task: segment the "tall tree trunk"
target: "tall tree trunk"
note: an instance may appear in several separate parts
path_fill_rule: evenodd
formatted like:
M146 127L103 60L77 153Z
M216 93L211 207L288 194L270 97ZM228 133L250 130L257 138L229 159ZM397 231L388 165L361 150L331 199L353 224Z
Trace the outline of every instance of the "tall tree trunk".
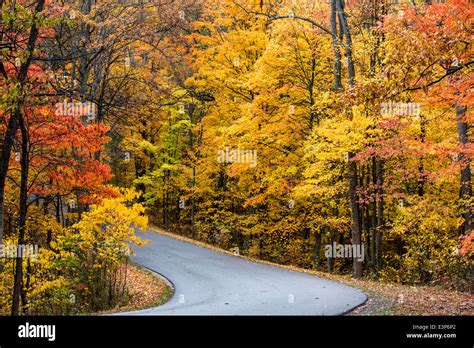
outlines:
M348 173L349 183L349 193L351 212L351 230L352 244L357 245L361 245L361 236L360 209L357 194L358 183L357 164L354 160L354 154L350 152L349 157ZM345 39L345 51L348 67L348 79L350 88L355 86L355 70L352 55L352 40L347 21L346 15L344 11L344 0L335 0L336 8L339 20ZM362 262L353 257L353 275L356 279L362 277Z
M48 195L44 197L43 204L43 215L46 216L49 214L49 206L52 199L52 195ZM52 229L50 228L48 228L47 233L46 245L49 249L51 248L52 234Z
M61 223L61 211L62 207L61 204L60 195L58 194L56 194L56 202L55 206L56 210L56 221L59 223Z
M314 266L315 270L320 271L321 255L321 233L319 232L314 232L315 241L315 245L313 250Z
M365 258L366 259L368 264L371 265L373 261L374 260L370 257L372 256L370 252L369 247L371 244L371 231L372 231L371 227L370 206L369 204L365 205L364 204L365 218L365 243L366 247L364 248Z
M315 121L318 126L319 124L319 120L317 117L317 112L314 107L315 102L314 89L316 74L317 62L315 57L312 57L311 64L311 75L308 88L310 112L308 126L310 134L313 129Z
M23 313L27 315L27 304L28 306L27 292L29 291L31 284L31 271L32 271L31 267L31 263L30 259L27 260L26 273L26 281L24 287L22 287L21 292L21 300L23 311Z
M2 150L0 154L1 158L0 159L0 245L3 241L4 221L4 206L5 186L8 168L9 161L11 156L11 150L13 145L13 141L19 125L19 120L21 116L20 106L18 105L10 118L7 128L5 137L3 141L3 145Z
M341 58L340 45L338 37L337 28L337 6L336 2L339 0L331 0L331 12L330 19L332 38L332 43L334 55L334 60L333 64L334 64L333 70L334 78L333 88L336 92L342 89L341 74Z
M195 164L193 164L192 183L192 188L191 207L191 229L192 237L194 238L196 233L195 222L195 195L196 175L196 168Z
M471 175L470 160L461 152L459 159L461 163L460 193L460 198L463 204L463 211L462 216L464 221L459 230L459 234L468 234L472 229L472 213L469 202L472 195ZM459 141L463 149L469 144L468 131L468 125L464 118L468 107L457 106L456 108L457 126Z
M90 42L89 25L83 22L82 21L80 32L80 39L84 44L79 47L80 57L79 73L80 75L80 92L81 102L86 102L87 86L90 68L89 67L89 57L88 53L87 46ZM90 13L92 5L92 0L83 0L81 6L81 10L82 14L87 16ZM83 121L86 123L86 120Z
M345 53L347 61L348 69L348 75L349 83L350 87L354 87L355 81L355 70L353 61L352 48L352 40L347 21L346 15L344 11L344 0L336 0L336 4L339 20L341 24L343 31L345 39Z
M5 185L8 168L8 164L10 159L14 136L18 130L22 113L23 97L23 88L27 79L27 75L32 59L32 55L35 48L38 36L38 30L35 20L31 27L26 49L27 59L25 63L21 65L18 77L19 92L17 101L16 101L10 118L8 124L2 148L0 152L0 245L3 241L4 221L4 205ZM45 0L38 0L35 7L34 14L35 19L39 12L43 11ZM0 272L2 269L2 265L0 261Z
M330 237L330 242L331 248L333 247L333 243L335 240L336 235L335 235L334 231L327 226L325 226L324 229L325 233L328 233ZM332 255L332 257L327 258L327 269L328 273L332 273L333 272L334 260L335 255Z
M20 120L22 112L23 96L24 87L32 60L32 56L36 46L36 42L38 38L38 28L34 20L30 30L30 34L26 48L26 52L27 58L25 63L21 65L19 74L18 75L18 84L19 88L17 100L14 102L13 109L7 128L2 148L0 151L0 244L3 243L4 218L5 194L5 185L8 169L8 164L10 161L11 151L13 144L13 140L20 124ZM36 18L37 14L43 10L45 0L37 0L34 12L34 18ZM0 259L0 272L3 271L3 265Z
M377 201L378 205L377 214L376 240L376 269L378 273L382 268L382 254L383 248L382 241L384 225L384 206L383 193L384 195L383 186L384 181L383 178L383 160L379 159L377 162Z
M348 175L349 177L349 193L351 212L351 220L352 226L351 230L352 244L355 245L360 245L361 243L360 216L360 212L357 194L358 179L357 176L357 163L353 159L355 154L351 153L349 155ZM362 263L357 257L353 257L353 274L354 278L362 278Z
M418 171L418 196L420 197L424 196L424 186L425 182L424 165L424 160L423 156L420 156ZM421 114L420 117L420 139L422 144L424 144L426 140L426 127L424 118Z
M191 201L191 234L194 239L195 235L195 197L196 175L196 163L192 163L192 171L191 188L192 192ZM190 122L189 134L189 146L192 153L195 154L194 133L193 134L194 121L193 117L196 106L193 104L189 104L188 110L188 114Z
M29 167L28 148L28 137L26 127L22 118L20 121L20 126L22 142L21 143L21 157L20 161L21 165L20 199L19 206L19 229L17 246L24 245L26 228L27 208L27 198L28 176ZM22 288L23 268L23 255L17 255L14 279L14 285L12 299L12 315L15 316L19 315L20 297Z
M373 202L371 203L372 209L372 232L370 248L371 252L371 262L372 272L376 274L376 265L377 259L376 248L377 214L377 161L376 157L372 157L372 183L374 188L372 192L373 198Z

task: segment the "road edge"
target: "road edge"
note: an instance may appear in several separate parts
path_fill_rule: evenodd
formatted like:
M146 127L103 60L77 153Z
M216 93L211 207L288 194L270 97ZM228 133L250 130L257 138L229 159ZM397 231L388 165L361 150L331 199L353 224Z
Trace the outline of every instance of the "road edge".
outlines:
M360 288L355 286L346 284L337 280L331 279L313 271L294 266L283 265L264 260L254 258L234 253L224 249L187 237L167 231L153 224L148 224L148 231L159 234L198 246L206 249L225 254L229 256L237 257L245 260L270 266L272 266L287 270L306 274L321 278L341 284L345 286L353 288L361 292L365 296L365 300L358 305L350 309L335 315L336 316L344 316L365 305L368 303L370 296L367 292ZM151 270L153 272L159 274L158 272ZM142 267L149 269L147 267L143 266ZM175 295L173 295L170 299Z

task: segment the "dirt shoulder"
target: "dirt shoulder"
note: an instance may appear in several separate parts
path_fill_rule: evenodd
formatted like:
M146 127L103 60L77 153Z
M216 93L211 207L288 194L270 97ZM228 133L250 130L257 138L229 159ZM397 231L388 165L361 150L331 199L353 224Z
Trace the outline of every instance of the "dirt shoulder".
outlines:
M101 314L110 314L122 312L126 312L140 310L159 306L167 302L172 297L174 290L169 282L156 273L150 271L135 264L129 264L127 272L127 288L130 295L129 303L123 306L119 306L113 309L100 313Z

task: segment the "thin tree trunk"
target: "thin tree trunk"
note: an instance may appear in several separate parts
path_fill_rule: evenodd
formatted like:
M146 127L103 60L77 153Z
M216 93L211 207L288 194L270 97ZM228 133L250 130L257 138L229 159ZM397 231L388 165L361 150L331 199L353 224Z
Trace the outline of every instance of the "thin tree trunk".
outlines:
M348 69L348 73L349 85L354 88L355 80L355 71L352 54L352 40L347 21L346 15L344 11L344 0L336 0L336 4L339 20L341 24L343 31L345 39L345 53L347 61Z
M20 161L21 165L20 199L19 206L19 230L17 247L18 246L24 245L26 228L27 208L27 198L28 176L29 167L28 150L28 137L26 128L23 119L20 119L20 125L22 142L21 143L21 157ZM12 299L12 315L15 316L19 315L20 297L22 289L23 267L23 255L17 255L14 279L14 285Z
M360 215L359 206L357 194L357 163L353 160L354 154L350 152L349 157L348 173L349 179L349 193L351 212L351 220L352 226L351 230L352 244L355 245L361 245ZM353 257L353 274L354 278L362 278L362 263L357 257Z
M330 245L332 249L333 243L335 240L335 236L334 231L328 228L330 227L326 226L325 225L324 229L326 233L329 233L330 239ZM332 257L327 258L327 269L328 273L332 273L333 272L334 260L334 256L336 255L332 255Z
M27 314L27 307L28 303L27 294L31 285L31 262L29 258L27 262L26 273L26 282L24 286L21 290L21 300L24 314Z
M314 264L314 266L315 270L320 271L321 255L320 251L321 249L321 233L317 232L314 232L315 242L315 246L313 250Z
M425 182L424 167L424 160L423 156L420 156L418 172L418 196L420 197L424 196L424 186ZM422 144L424 144L426 140L426 130L425 121L423 117L424 116L420 116L420 139Z
M195 198L196 172L196 167L195 163L192 163L192 173L191 188L192 192L191 201L191 234L194 239L195 236ZM189 134L189 145L190 149L193 154L195 153L194 139L193 126L194 126L193 119L193 115L196 108L195 104L190 104L188 108L188 114L190 122Z
M195 196L194 198L195 193L196 175L196 167L193 163L192 191L191 204L191 229L192 237L194 238L196 233L195 224Z
M334 79L333 88L336 92L342 89L341 74L341 58L340 45L338 40L337 25L337 20L336 22L337 14L337 6L336 2L339 0L331 0L331 13L330 20L332 36L332 43L334 54L334 65L333 69Z
M56 207L55 205L56 211L56 221L59 223L61 223L61 208L60 195L58 194L56 194Z
M351 219L352 225L351 229L352 243L356 245L361 245L360 211L357 194L358 183L357 164L353 159L355 155L350 152L349 157L348 173L349 181L349 192L351 212ZM346 15L344 11L344 0L336 0L336 7L340 24L344 33L345 41L345 51L348 67L348 78L350 87L354 87L355 83L355 70L352 55L352 40L347 21ZM362 277L362 262L355 258L353 260L353 274L356 279Z
M18 84L20 88L18 100L15 103L12 114L8 123L6 132L2 148L0 152L0 244L3 244L4 219L4 205L5 185L8 168L8 164L10 159L13 142L14 137L19 127L22 110L22 106L23 102L22 97L23 91L23 87L26 81L29 68L32 61L32 55L35 48L38 35L38 29L36 24L34 21L31 28L26 50L27 59L25 63L21 65L18 77ZM44 6L45 0L38 0L34 12L34 17L43 10ZM0 272L2 269L2 265L0 261Z
M370 208L369 204L365 205L364 204L365 218L365 242L366 248L364 248L365 258L366 259L368 264L371 264L373 260L371 258L371 254L369 248L371 244L371 225Z
M379 272L382 268L382 254L383 248L382 241L384 225L384 216L383 183L384 183L383 176L383 162L381 158L377 162L377 201L378 205L377 214L376 240L376 257L377 255L376 264L376 271Z
M460 198L463 204L463 211L462 216L464 221L459 230L459 234L468 234L472 229L472 212L469 203L469 201L472 195L471 174L470 162L466 157L462 151L459 157L461 163L460 194ZM464 118L467 108L459 106L456 108L457 126L459 141L462 147L464 148L469 144L468 131L468 125Z
M371 253L371 262L372 272L376 274L376 262L377 258L376 249L376 242L377 220L377 161L376 157L372 157L372 183L374 188L372 192L373 198L373 202L371 203L372 209L372 234L370 247Z

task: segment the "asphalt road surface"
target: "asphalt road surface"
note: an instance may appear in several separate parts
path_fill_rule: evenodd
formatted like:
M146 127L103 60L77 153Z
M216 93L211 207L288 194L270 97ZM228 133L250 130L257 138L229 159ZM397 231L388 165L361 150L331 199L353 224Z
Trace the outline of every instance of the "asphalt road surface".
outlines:
M169 280L175 288L174 296L165 304L159 307L121 314L134 315L339 315L349 311L366 301L366 295L357 289L311 275L254 262L239 257L218 252L150 231L143 237L152 243L144 247L136 248L136 256L131 257L134 262L160 274Z

